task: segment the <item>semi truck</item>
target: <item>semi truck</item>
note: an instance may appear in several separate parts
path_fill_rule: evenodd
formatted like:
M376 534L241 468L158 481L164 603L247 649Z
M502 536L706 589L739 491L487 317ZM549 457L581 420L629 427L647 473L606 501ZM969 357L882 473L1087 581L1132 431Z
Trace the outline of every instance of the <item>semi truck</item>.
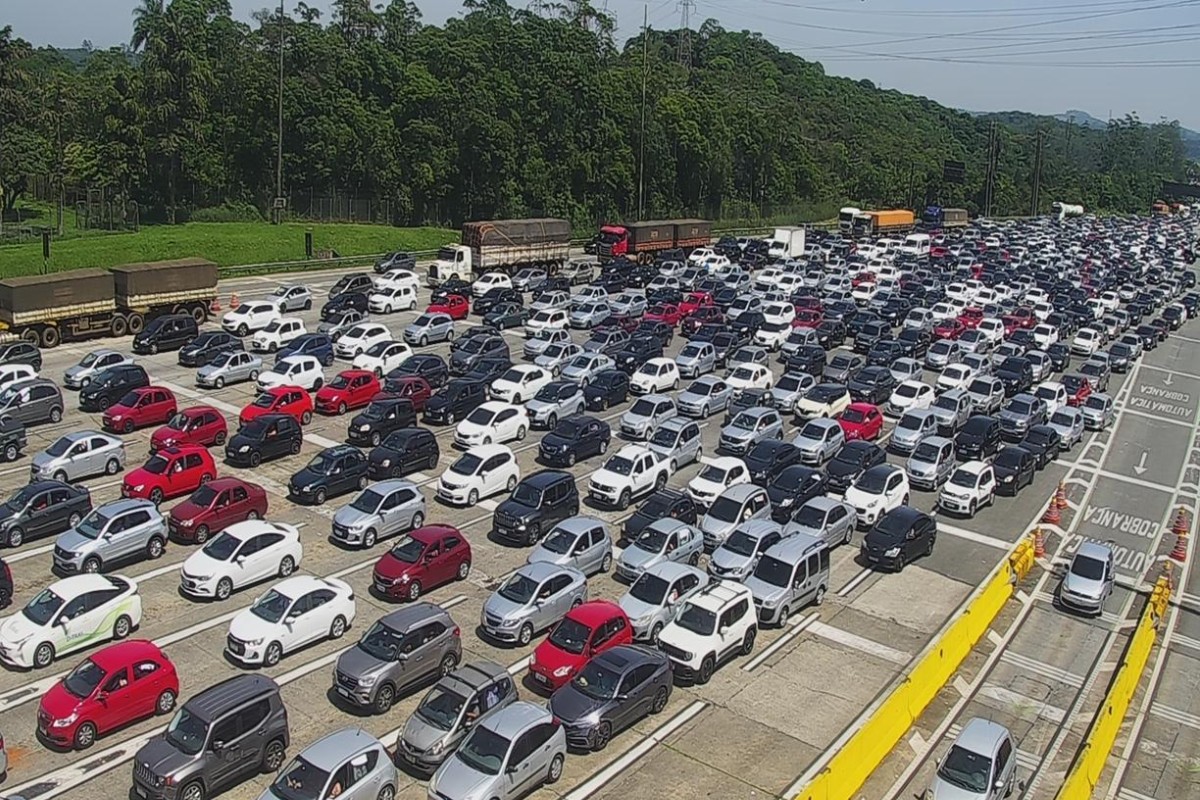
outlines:
M538 267L553 273L570 257L571 224L566 220L553 218L526 219L471 221L463 224L459 243L446 245L439 249L435 260L428 270L428 286L436 286L451 278L470 280L487 272L500 272L508 274L525 267Z
M1063 202L1054 202L1052 205L1052 212L1060 222L1068 217L1082 216L1084 213L1084 209L1082 205L1062 203Z
M712 225L710 221L695 219L645 221L604 225L600 228L597 244L597 255L604 260L623 257L643 263L651 261L657 253L667 250L680 249L686 254L696 248L710 245L712 240Z
M777 227L768 247L768 258L780 260L798 258L803 256L805 248L805 228L801 226Z
M941 229L964 228L969 225L969 216L966 209L958 208L945 208L935 205L930 205L925 208L921 218L922 227L929 229Z
M117 266L110 269L86 269L0 280L0 333L13 335L44 348L52 348L64 340L78 340L107 335L118 337L137 334L143 330L147 320L169 313L188 313L200 324L204 322L217 295L218 268L215 263L197 258Z
M854 232L857 220L864 216L864 212L860 208L854 207L844 207L839 210L838 221L838 226L840 231L846 234L850 234Z

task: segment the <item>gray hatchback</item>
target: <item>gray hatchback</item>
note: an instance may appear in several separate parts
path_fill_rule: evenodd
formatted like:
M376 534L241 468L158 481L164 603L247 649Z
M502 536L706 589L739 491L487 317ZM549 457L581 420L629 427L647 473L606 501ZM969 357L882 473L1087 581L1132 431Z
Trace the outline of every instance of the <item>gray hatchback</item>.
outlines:
M299 798L338 798L342 800L389 800L396 795L397 775L386 747L377 738L358 727L347 727L327 735L307 747L280 771L270 787L260 795L259 800L295 800Z
M533 550L527 558L527 563L541 562L570 567L589 576L599 572L608 572L611 567L613 558L613 542L606 523L593 517L577 516L558 523Z

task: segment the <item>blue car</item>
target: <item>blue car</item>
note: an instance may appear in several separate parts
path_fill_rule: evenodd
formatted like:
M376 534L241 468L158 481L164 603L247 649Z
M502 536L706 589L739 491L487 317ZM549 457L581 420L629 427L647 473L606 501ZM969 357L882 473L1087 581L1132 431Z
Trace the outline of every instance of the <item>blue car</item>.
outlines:
M309 355L319 360L323 366L331 366L334 360L333 341L329 335L320 333L311 333L300 336L279 350L275 360L276 365L281 359L294 355Z

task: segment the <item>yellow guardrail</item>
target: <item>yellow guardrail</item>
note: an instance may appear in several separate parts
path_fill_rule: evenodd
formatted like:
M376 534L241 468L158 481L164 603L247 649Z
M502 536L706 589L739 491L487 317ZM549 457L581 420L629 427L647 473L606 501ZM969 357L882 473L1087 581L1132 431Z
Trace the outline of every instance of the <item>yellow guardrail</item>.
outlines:
M867 719L829 761L817 776L797 795L796 800L850 800L906 733L914 722L954 674L1013 594L1017 582L1028 574L1035 562L1033 538L1027 537L1019 542L945 632L929 646L909 673L873 711Z
M1097 712L1080 752L1057 795L1055 800L1088 800L1099 781L1144 670L1155 641L1158 627L1166 611L1170 594L1170 581L1165 575L1159 578L1155 585L1102 705Z

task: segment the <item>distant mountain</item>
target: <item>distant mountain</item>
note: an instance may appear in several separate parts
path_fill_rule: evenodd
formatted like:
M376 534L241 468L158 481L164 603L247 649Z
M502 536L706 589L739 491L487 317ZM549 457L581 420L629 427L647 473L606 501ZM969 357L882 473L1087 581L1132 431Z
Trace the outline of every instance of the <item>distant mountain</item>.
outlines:
M1060 121L1068 122L1090 128L1099 129L1103 129L1107 127L1107 122L1091 115L1086 112L1078 110L1069 110L1061 114L1054 115L1054 118Z
M1040 115L1017 111L991 112L969 111L964 112L976 117L992 118L1020 129L1029 129L1038 127L1040 121L1052 119L1061 122L1065 122L1095 130L1104 130L1107 126L1107 122L1084 111L1072 109L1059 114L1051 115ZM1185 146L1187 158L1200 161L1200 132L1180 127L1180 137Z

